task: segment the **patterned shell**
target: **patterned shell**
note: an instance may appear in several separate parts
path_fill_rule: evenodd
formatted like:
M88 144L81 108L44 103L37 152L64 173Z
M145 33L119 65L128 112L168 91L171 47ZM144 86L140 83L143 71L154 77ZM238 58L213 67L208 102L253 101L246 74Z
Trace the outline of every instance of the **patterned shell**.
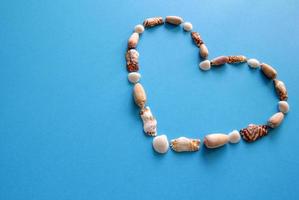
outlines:
M268 126L264 125L261 125L249 124L248 127L241 130L240 131L241 136L242 134L243 139L247 141L248 142L253 142L262 137L268 134Z

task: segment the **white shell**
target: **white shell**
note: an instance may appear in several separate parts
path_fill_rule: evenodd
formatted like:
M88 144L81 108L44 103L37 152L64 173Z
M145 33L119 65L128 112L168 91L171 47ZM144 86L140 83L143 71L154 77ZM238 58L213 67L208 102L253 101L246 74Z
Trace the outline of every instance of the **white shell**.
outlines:
M157 122L152 113L149 107L148 106L142 109L140 114L143 121L143 126L144 132L150 136L156 136L157 134Z
M283 112L284 113L288 113L289 111L289 104L285 101L279 101L278 104L279 111Z
M238 143L240 141L241 137L239 131L235 130L234 130L228 134L230 144L231 143Z
M208 148L217 148L222 146L226 144L229 140L228 135L221 133L212 133L214 134L209 134L205 136L204 141L205 146Z
M136 25L134 29L135 31L136 32L140 34L144 32L144 26L140 24L139 24L137 25Z
M134 83L140 82L139 81L141 76L140 73L136 72L132 72L128 74L128 78L129 82Z
M189 22L185 22L184 24L183 22L183 28L184 30L189 32L190 31L193 29L193 25Z
M198 139L192 139L184 137L179 137L179 138L171 140L171 145L170 145L173 150L177 152L183 152L198 151L200 147L200 140Z
M200 62L199 66L200 68L201 69L205 71L209 70L211 68L211 64L209 60L205 60L205 61Z
M261 64L260 63L257 59L252 58L252 59L247 60L247 64L252 68L256 68L260 67Z
M169 143L166 135L158 135L160 136L156 136L153 140L153 147L155 151L162 154L167 152L169 148Z

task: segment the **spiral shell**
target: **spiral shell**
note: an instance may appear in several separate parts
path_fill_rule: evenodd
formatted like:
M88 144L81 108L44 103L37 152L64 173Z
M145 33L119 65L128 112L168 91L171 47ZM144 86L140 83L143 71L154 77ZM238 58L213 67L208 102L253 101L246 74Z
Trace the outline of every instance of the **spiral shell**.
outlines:
M126 54L127 70L130 72L135 72L139 70L139 55L138 51L134 49L129 49L131 50L128 50Z
M285 82L283 82L279 80L275 79L274 82L275 89L277 94L278 95L280 100L282 101L286 101L288 99L288 95L286 87L284 83Z
M228 63L233 64L238 63L242 63L247 61L247 58L245 56L241 55L236 55L238 56L228 56Z
M242 134L243 139L247 141L248 142L253 142L262 137L268 134L268 127L265 125L261 125L249 124L248 127L241 130L240 131L241 136Z
M130 36L130 37L128 41L128 49L135 49L137 46L139 39L139 34L135 32Z
M268 126L272 128L275 128L279 126L282 122L284 118L284 114L281 112L279 112L275 114L269 118L268 122Z
M154 27L155 26L164 24L163 18L161 17L155 17L151 18L147 18L143 23L143 26L146 28Z
M179 24L183 23L184 20L180 17L178 16L166 16L165 21L165 22L175 25L181 25Z
M144 108L146 101L146 95L145 91L143 87L140 83L136 83L134 87L133 94L136 105L137 105L141 108Z
M157 122L151 111L149 107L148 106L146 107L141 109L140 114L141 117L143 122L143 128L145 133L150 136L156 136L157 134Z
M277 75L277 71L271 66L265 63L262 63L261 65L261 69L265 76L270 79L275 79Z
M200 140L198 139L192 139L184 137L182 137L175 139L171 140L171 147L174 151L179 152L183 152L198 151L200 147Z
M210 134L205 136L204 141L205 146L208 148L217 148L222 146L226 144L227 142L228 144L229 139L228 135L219 133L213 133L215 134Z

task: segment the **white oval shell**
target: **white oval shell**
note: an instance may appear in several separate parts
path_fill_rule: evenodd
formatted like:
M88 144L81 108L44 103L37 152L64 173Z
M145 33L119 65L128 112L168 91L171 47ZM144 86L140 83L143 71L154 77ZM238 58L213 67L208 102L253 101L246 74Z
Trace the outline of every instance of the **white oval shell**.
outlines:
M238 143L239 142L241 138L240 134L238 130L234 130L228 134L230 144L231 143Z
M166 135L158 135L160 136L156 136L153 140L153 147L155 151L162 154L167 152L169 148L169 143Z
M200 62L199 66L200 68L201 69L205 71L209 70L211 68L211 64L209 60L205 60L205 61Z
M137 25L136 25L134 29L135 31L136 32L140 34L144 32L144 26L140 24L139 24Z
M283 112L284 113L288 113L289 111L289 104L285 101L279 101L278 104L279 111Z
M189 32L190 31L193 29L193 25L189 22L185 22L184 24L183 22L183 28L184 30Z
M257 59L252 58L252 59L247 60L247 64L252 68L256 68L260 67L261 64L260 63Z
M134 83L140 82L139 81L141 76L140 73L136 72L132 72L128 74L128 78L129 82Z

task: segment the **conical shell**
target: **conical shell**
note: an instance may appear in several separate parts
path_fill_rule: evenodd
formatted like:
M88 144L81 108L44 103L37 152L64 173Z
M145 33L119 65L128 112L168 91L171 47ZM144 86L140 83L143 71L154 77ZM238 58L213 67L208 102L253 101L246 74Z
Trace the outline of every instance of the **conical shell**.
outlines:
M198 139L192 139L184 137L182 137L175 139L171 140L171 147L174 151L179 152L183 152L198 151L200 147L200 140Z
M221 56L217 57L211 60L211 65L217 66L218 65L222 65L228 62L229 60L228 56Z
M253 142L262 137L268 134L268 127L265 125L261 125L249 124L248 127L241 130L240 131L241 136L242 134L243 139L247 141L248 142Z
M272 67L269 65L265 63L262 63L261 66L262 71L267 78L271 79L275 79L277 75L277 71Z
M183 19L181 17L177 16L167 16L165 20L166 22L174 25L178 25L182 23L183 23Z
M140 114L141 117L143 122L143 128L145 133L150 136L156 136L157 134L157 122L151 111L149 107L148 106L146 107L141 109Z
M200 48L200 56L205 59L208 57L208 52L209 54L207 46L205 44L201 44L199 48Z
M275 114L269 118L268 122L268 126L272 128L275 128L279 126L283 120L284 118L284 114L281 112L279 112Z
M204 141L205 146L208 148L217 148L222 146L226 144L227 142L228 144L229 139L228 135L219 133L214 133L216 134L210 134L205 136Z
M143 87L140 83L136 83L138 84L135 84L133 94L136 105L137 105L141 108L144 108L146 101L146 95L145 91Z
M135 72L139 70L139 54L136 49L131 49L127 51L126 56L127 70L130 72Z
M143 22L143 26L146 28L148 28L163 24L164 22L162 17L154 17L152 18L148 18Z
M232 64L246 62L247 60L248 59L244 56L242 55L238 55L236 56L228 56L228 63Z
M139 39L139 34L135 32L130 36L130 37L128 41L128 49L135 49L137 46Z
M287 90L285 84L281 81L276 79L274 80L274 84L276 91L277 95L278 95L280 100L282 101L286 101L288 99L288 95Z

